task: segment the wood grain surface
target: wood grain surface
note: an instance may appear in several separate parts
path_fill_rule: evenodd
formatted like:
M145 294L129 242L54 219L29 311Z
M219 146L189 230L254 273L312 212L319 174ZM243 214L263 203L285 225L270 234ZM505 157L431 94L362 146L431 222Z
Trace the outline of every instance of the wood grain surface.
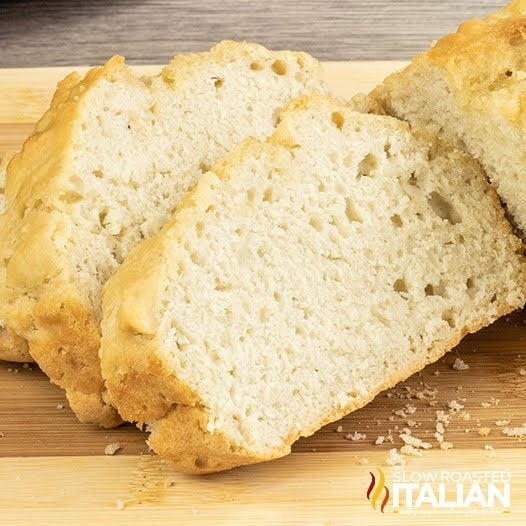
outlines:
M458 412L453 415L445 437L459 449L482 449L486 443L498 448L515 448L524 456L526 441L503 435L502 428L494 423L499 420L509 420L509 427L520 427L526 420L526 377L520 374L526 367L526 326L523 313L518 313L468 338L454 351L389 392L381 394L368 406L322 429L313 436L299 441L294 447L295 452L344 452L354 457L403 445L398 433L414 420L413 434L438 446L434 438L437 410L449 411L448 402L457 400L471 416L465 421ZM0 362L0 457L103 455L106 444L118 443L122 446L117 455L147 454L146 435L129 425L110 432L78 423L68 407L62 391L51 384L35 366L25 367ZM70 71L66 68L28 70L0 70L0 156L7 150L18 149L49 102L56 82ZM369 91L389 73L401 66L400 62L348 63L325 63L326 80L336 94L349 97L358 91ZM457 357L461 357L470 367L461 372L451 367ZM143 66L136 69L142 74L158 72L159 66ZM381 445L374 445L377 437L393 435L393 443L387 441ZM354 441L345 438L346 433L364 433L365 438ZM419 400L416 393L427 389L437 394ZM399 413L408 403L416 408L415 413ZM489 430L489 435L480 434L485 427Z
M324 60L371 60L406 59L428 46L432 40L455 29L461 21L486 14L505 4L506 0L302 0L224 0L220 1L170 0L97 0L82 2L60 0L40 1L4 1L0 1L0 67L48 66L98 63L117 53L125 55L132 63L162 63L175 53L205 49L221 39L255 40L272 48L303 49Z
M490 461L482 450L460 451L431 451L424 457L410 461L405 470L406 476L421 472L434 473L454 469L469 475L486 471L511 472L511 505L509 509L482 510L477 506L462 510L434 510L427 506L420 510L393 510L389 503L384 513L372 507L366 496L371 472L377 472L379 466L384 471L387 485L392 488L394 469L384 465L385 452L373 452L367 465L360 464L350 455L342 453L294 454L274 462L250 466L219 474L199 477L189 477L175 473L156 457L120 457L100 458L87 457L16 459L1 460L0 482L5 482L0 493L0 510L2 525L43 525L47 526L108 524L128 526L138 524L179 526L183 525L300 526L414 526L507 525L523 526L526 522L526 465L514 449L503 449Z

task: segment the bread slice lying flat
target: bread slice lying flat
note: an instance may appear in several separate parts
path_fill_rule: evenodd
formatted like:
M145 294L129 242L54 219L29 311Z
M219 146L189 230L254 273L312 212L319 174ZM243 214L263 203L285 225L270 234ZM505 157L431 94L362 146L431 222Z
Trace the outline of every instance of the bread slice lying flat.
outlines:
M370 95L385 112L437 133L453 142L456 146L473 154L482 164L517 225L526 237L526 111L524 103L526 96L526 0L519 0L482 20L472 20L462 25L456 33L442 38L428 51L416 57L406 69L389 77Z
M33 361L28 351L27 341L17 335L7 327L0 315L0 359L12 361L29 362ZM0 236L3 231L2 226L2 215L5 210L6 176L7 165L14 154L10 152L3 155L0 161ZM0 263L0 283L5 282L5 276L6 266Z
M275 133L265 143L250 139L233 150L189 192L160 234L137 246L105 287L101 364L112 401L126 419L149 424L151 447L179 470L191 473L207 473L287 455L293 442L368 402L377 394L442 356L468 334L525 303L524 264L520 241L512 233L496 195L476 160L427 134L410 130L407 124L392 118L359 114L323 96L300 99L289 105Z
M9 206L6 219L7 239L0 242L1 253L7 262L7 295L9 300L5 314L8 326L29 340L31 354L51 380L66 390L71 407L82 421L111 426L119 422L118 414L107 404L98 359L102 288L108 278L119 266L131 248L140 241L156 233L173 212L180 198L208 168L236 143L249 136L266 137L274 128L279 110L291 97L323 89L318 62L306 54L289 52L272 52L258 45L224 42L210 52L177 57L155 77L139 78L125 65L122 58L116 56L104 66L91 70L83 80L74 75L60 85L51 108L39 124L37 132L25 144L23 150L9 165L9 170L16 172L13 202Z

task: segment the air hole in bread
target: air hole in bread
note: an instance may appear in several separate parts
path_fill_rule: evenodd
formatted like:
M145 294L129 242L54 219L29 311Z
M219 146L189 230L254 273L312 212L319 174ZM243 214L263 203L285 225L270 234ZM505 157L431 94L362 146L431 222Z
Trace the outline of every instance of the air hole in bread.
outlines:
M505 74L507 77L511 77L513 74L514 73L510 70L507 70L505 73Z
M323 223L321 219L319 217L315 216L310 219L309 224L316 230L320 232L324 231L323 230Z
M350 198L345 198L345 203L346 205L345 209L345 213L347 218L350 223L355 222L359 222L361 223L363 221L359 213L356 208L352 199Z
M491 303L495 303L497 300L497 295L495 294L491 297L490 302Z
M273 202L273 188L271 187L269 187L264 191L263 196L263 201L266 202Z
M470 297L474 297L474 296L476 292L475 285L475 280L471 277L466 280L466 287L467 293Z
M337 128L341 130L342 129L345 122L345 120L341 112L333 112L331 116L331 119L333 123Z
M108 211L107 209L103 209L103 210L99 212L99 222L102 227L105 227L105 221L106 217L107 217Z
M373 154L369 153L361 161L358 166L359 173L361 176L370 177L374 176L373 171L377 168L378 164L377 158Z
M398 293L406 293L408 292L407 285L404 279L402 278L398 278L393 284L393 289Z
M392 223L395 227L400 228L403 226L403 222L401 217L397 214L395 214L390 217Z
M254 71L261 71L263 68L262 64L258 62L255 61L250 64L250 69Z
M251 188L252 189L247 190L247 199L249 203L253 203L255 199L255 189Z
M448 324L451 328L455 328L456 324L453 315L453 313L449 310L443 312L442 316L442 320L448 323Z
M270 315L267 309L266 308L262 308L259 313L259 316L260 322L265 323L270 320Z
M232 290L232 286L230 283L222 282L221 282L219 278L216 278L214 283L214 287L216 291L225 291Z
M439 284L428 284L425 288L425 295L428 296L437 296L446 298L445 297L447 296L446 291L444 285L441 281Z
M217 89L221 88L224 84L224 80L221 78L217 77L213 77L214 81L214 87Z
M271 66L272 71L278 75L282 76L287 74L287 66L286 62L283 61L278 59L273 62Z
M75 191L70 191L60 195L59 200L66 203L71 204L79 202L83 200L84 196L81 194Z
M425 288L425 295L428 296L434 296L435 294L434 288L432 284L428 284Z
M441 219L449 221L453 225L460 223L462 220L460 216L452 204L437 192L433 191L428 198L428 203L433 210Z
M257 254L259 258L263 259L266 253L265 249L263 247L259 247L257 250Z
M282 298L282 296L280 292L276 291L273 294L274 298L276 302L280 302Z
M104 175L102 171L100 170L96 170L92 172L92 174L93 176L100 179L103 178Z
M198 221L195 226L195 231L198 238L201 238L204 227L204 223L202 221Z
M384 146L384 151L386 155L386 156L388 160L391 156L391 145L388 141Z
M202 173L206 173L206 172L210 171L210 165L206 163L202 162L199 165L199 169Z

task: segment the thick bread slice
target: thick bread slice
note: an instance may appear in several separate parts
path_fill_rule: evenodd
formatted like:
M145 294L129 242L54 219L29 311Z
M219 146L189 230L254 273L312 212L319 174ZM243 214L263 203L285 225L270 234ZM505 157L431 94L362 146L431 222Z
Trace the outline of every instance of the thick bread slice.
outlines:
M26 339L20 337L7 327L5 323L0 316L0 359L11 361L28 362L33 361L29 353ZM4 213L5 204L6 176L7 165L13 156L14 152L5 153L0 161L0 214ZM0 260L0 283L5 282L5 266ZM3 232L2 227L2 215L0 215L0 232Z
M84 79L70 78L60 85L51 108L39 124L37 132L25 143L22 153L14 158L8 167L16 176L8 193L7 240L1 242L1 252L7 263L7 307L4 311L8 326L29 340L31 354L51 380L66 390L71 407L82 421L111 426L119 422L118 414L106 402L98 355L99 348L102 287L134 245L155 233L171 215L180 198L209 167L237 142L249 136L266 137L274 128L279 110L292 96L324 90L318 62L304 53L272 52L259 45L224 42L210 52L177 57L154 78L137 78L120 57L114 57L104 66L91 70Z
M424 132L410 131L408 124L391 118L357 113L337 102L322 96L301 99L289 105L275 133L265 142L249 140L233 150L224 161L202 177L194 191L188 194L161 233L136 247L105 288L101 362L111 399L125 418L149 425L151 447L180 470L191 473L207 473L287 455L292 442L370 401L378 393L439 358L469 332L475 331L525 303L525 265L520 241L512 233L496 195L475 160Z
M406 69L390 76L371 94L374 104L382 106L383 111L435 132L452 141L456 146L473 154L482 164L517 225L526 237L526 92L526 0L517 0L483 20L472 20L460 26L457 33L442 38L429 50L416 57Z

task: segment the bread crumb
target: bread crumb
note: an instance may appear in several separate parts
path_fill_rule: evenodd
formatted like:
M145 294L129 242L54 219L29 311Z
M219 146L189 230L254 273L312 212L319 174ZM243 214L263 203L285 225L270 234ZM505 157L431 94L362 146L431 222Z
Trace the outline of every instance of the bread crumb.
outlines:
M489 460L494 460L496 457L496 453L493 446L487 444L487 445L484 446L484 456Z
M396 448L391 448L386 456L385 463L390 466L400 465L402 466L406 464L406 460L403 456L399 454Z
M125 508L125 504L123 500L121 499L117 499L115 505L116 503L116 509L119 510L124 510Z
M451 411L455 412L459 411L464 408L464 405L460 404L457 400L450 400L448 403L448 407L450 410Z
M437 370L433 372L433 375L436 376L440 375L440 371L438 370Z
M365 465L369 464L369 459L366 457L360 457L358 461L360 465Z
M494 423L499 427L506 426L512 421L508 420L498 420Z
M1 432L0 433L0 438L6 437L5 436L5 434Z
M481 436L487 436L490 434L491 430L490 428L486 427L480 427L482 428L478 429L478 434Z
M413 420L409 419L407 421L407 425L410 427L415 427L417 424L417 422Z
M62 404L57 404L56 409L58 410L60 410L64 409L64 405Z
M440 449L443 450L448 450L453 448L455 446L450 442L444 441L440 443Z
M513 428L507 427L503 428L502 431L503 434L508 436L521 437L526 435L526 423L524 423L521 427L517 427Z
M407 444L403 446L402 446L400 450L403 454L415 456L423 456L423 451L414 447L415 446L409 445L411 444Z
M440 432L436 432L435 431L434 436L438 443L442 443L444 440L444 436Z
M442 422L446 427L450 424L451 416L444 411L442 410L437 410L436 413L436 418L437 422Z
M109 444L106 446L104 451L105 455L114 455L117 451L121 449L121 445L118 443L111 443L113 444Z
M436 424L436 431L441 434L444 434L445 430L444 426L442 422L438 421Z
M343 431L343 426L341 425L339 425L336 429L335 431L338 433L344 432Z
M409 434L403 433L398 437L403 440L406 445L409 445L416 448L428 449L432 447L433 446L429 443L425 442L420 439Z
M465 421L467 421L471 420L471 415L469 412L465 411L461 411L458 416Z
M465 363L462 359L458 358L456 358L454 364L453 362L452 368L459 371L463 371L468 369L470 368L469 365Z
M385 436L378 436L374 443L377 445L383 444L385 440Z
M524 376L526 376L526 369L522 368L519 371L519 375Z
M345 440L356 441L362 440L366 438L366 435L358 432L353 432L355 433L348 433L344 435Z
M487 408L499 405L500 401L500 399L497 399L493 397L490 397L490 400L487 402L482 402L481 405L482 407Z

